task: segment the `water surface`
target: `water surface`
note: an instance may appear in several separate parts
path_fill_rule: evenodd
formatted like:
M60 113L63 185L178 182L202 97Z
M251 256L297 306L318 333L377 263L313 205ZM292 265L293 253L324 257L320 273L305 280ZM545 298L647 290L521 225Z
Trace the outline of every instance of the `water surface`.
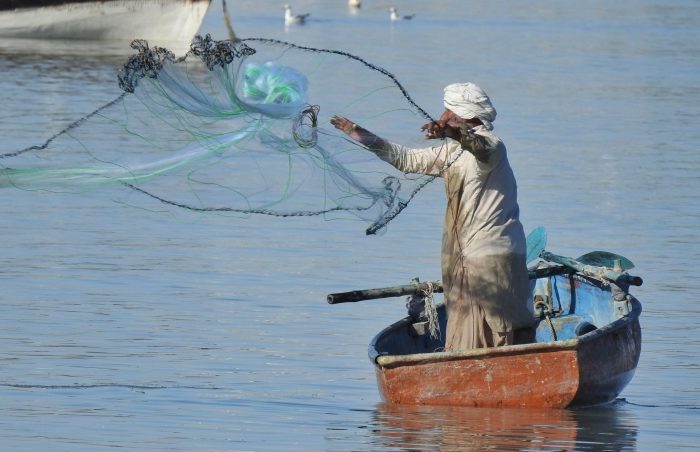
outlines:
M499 112L495 131L505 140L518 181L522 219L527 231L541 224L549 229L549 250L574 257L599 248L630 257L646 284L634 291L642 303L642 355L635 377L614 405L586 410L499 410L388 406L381 403L365 349L373 334L405 314L401 298L335 306L325 304L326 293L407 283L412 277L438 278L443 194L439 181L422 192L382 237L365 237L364 224L349 220L194 217L178 217L121 206L99 192L78 196L3 189L1 205L0 306L0 435L7 450L97 450L116 447L138 450L464 450L490 447L499 450L653 450L697 447L700 392L698 278L700 215L700 128L700 5L693 1L554 2L542 0L512 2L402 1L399 13L417 13L414 21L390 24L387 2L367 2L353 13L343 1L299 1L294 10L313 13L307 26L285 29L279 4L243 0L230 3L234 25L240 37L265 37L351 52L394 73L419 105L435 115L441 111L442 86L455 81L476 81L489 92ZM130 52L126 43L5 41L0 44L0 152L6 152L41 142L76 119L119 95L115 73ZM219 3L214 3L201 30L219 38L227 37ZM420 124L397 124L392 132L416 134Z

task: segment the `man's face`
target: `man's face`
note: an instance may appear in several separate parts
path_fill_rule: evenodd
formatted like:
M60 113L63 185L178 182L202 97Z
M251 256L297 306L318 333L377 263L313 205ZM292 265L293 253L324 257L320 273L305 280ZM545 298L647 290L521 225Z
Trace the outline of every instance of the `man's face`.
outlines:
M465 122L465 120L454 113L449 109L445 109L438 121L439 124L444 127L445 125L456 126L457 124Z

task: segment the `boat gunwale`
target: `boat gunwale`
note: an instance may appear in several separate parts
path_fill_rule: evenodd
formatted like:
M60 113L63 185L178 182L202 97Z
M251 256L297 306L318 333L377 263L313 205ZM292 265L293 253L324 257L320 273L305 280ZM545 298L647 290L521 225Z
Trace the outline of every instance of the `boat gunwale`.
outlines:
M12 12L27 11L51 8L68 8L81 7L91 3L100 4L120 2L123 3L137 3L138 0L41 0L23 1L10 1L6 3L0 1L0 12ZM183 3L195 3L206 2L211 4L213 0L179 0ZM156 0L152 3L157 3L165 5L172 3L172 0ZM145 3L143 0L139 2Z
M463 351L422 353L403 355L394 355L380 354L375 347L379 339L402 327L412 324L411 317L407 316L383 329L371 341L369 347L369 358L379 369L389 369L398 367L464 360L471 360L535 353L545 353L568 350L575 350L585 343L593 341L618 329L627 327L639 318L642 309L641 304L635 297L630 295L631 310L628 314L614 321L577 338L560 341L555 341L478 349Z

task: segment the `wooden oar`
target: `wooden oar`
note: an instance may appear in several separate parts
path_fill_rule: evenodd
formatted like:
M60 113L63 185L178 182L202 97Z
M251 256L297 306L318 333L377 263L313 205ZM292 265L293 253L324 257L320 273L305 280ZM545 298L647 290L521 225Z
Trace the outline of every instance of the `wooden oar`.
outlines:
M432 285L432 291L436 293L443 293L442 283L439 281L434 281L429 283L427 282L389 287L358 290L340 293L334 293L327 295L327 303L334 304L384 298L396 297L416 294L421 291L425 291L430 290L429 284Z
M635 267L629 259L617 254L603 251L596 251L585 254L576 259L553 254L545 251L547 237L545 228L541 226L534 229L527 237L527 259L528 263L539 257L550 262L556 263L562 266L536 269L528 272L529 279L536 279L576 271L589 275L601 277L613 282L641 286L643 282L641 277L633 276L621 272ZM357 290L327 295L327 303L334 304L411 295L430 290L435 293L443 293L443 287L441 281L435 281L389 287Z
M429 283L432 287L432 291L438 293L443 293L443 288L440 281L429 282L380 288L357 290L347 292L331 294L327 295L327 303L333 304L366 300L412 295L422 291L430 290ZM527 251L527 262L534 260L544 251L547 240L546 230L542 225L530 232L526 239ZM563 271L548 269L547 273L540 272L541 275L531 272L530 279L534 279L554 274L559 274Z
M586 275L597 276L616 283L624 283L636 286L641 286L643 282L641 277L629 275L620 271L616 271L606 267L592 265L588 265L581 261L573 258L556 255L544 250L540 255L541 258L547 261L566 266Z
M432 290L433 293L443 293L443 287L441 281L434 281L380 288L365 289L339 293L327 294L327 302L330 304L336 304L350 302L356 302L366 300L414 295L420 292ZM566 266L559 266L557 267L549 267L528 271L529 279L536 279L560 274L573 273L574 270Z
M559 264L561 266L540 268L528 271L529 280L556 275L577 272L602 277L608 280L619 283L625 282L629 284L638 286L642 285L642 278L618 272L601 267L585 265L574 259L543 252L543 259ZM441 281L434 281L381 288L366 289L339 293L327 294L327 303L333 304L394 297L413 295L420 292L432 290L433 293L443 293L443 287Z

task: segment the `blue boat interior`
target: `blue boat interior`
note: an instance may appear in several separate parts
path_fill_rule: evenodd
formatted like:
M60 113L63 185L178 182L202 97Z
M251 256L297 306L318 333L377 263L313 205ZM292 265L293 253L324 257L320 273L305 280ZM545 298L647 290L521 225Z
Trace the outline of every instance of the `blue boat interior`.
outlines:
M576 338L612 322L622 316L614 314L622 310L616 308L610 287L596 280L584 279L576 275L557 275L531 281L532 296L531 300L533 312L537 320L536 335L536 342L551 342L557 340L566 340ZM627 314L626 309L623 315Z
M578 274L560 274L530 280L532 295L530 301L535 321L535 343L548 343L572 339L583 336L613 322L629 313L628 304L623 292L617 293L617 287L589 277ZM405 318L389 327L377 335L370 345L370 359L380 355L401 355L444 351L444 333L446 329L446 316L444 304L439 304L437 308L440 334L432 338L425 318ZM618 297L622 301L614 301Z

